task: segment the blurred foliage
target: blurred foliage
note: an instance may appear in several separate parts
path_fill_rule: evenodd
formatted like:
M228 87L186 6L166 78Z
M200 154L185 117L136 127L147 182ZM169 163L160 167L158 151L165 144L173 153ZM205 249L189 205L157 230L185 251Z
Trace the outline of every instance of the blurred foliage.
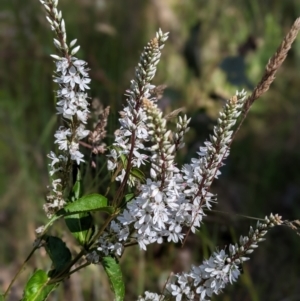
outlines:
M225 100L240 88L252 89L260 79L266 64L300 11L300 2L296 0L284 1L278 0L212 1L150 0L61 0L59 5L65 19L69 41L77 37L81 48L79 56L88 61L92 80L91 97L100 99L104 106L111 105L108 142L112 141L114 131L117 127L117 112L122 108L123 94L134 74L134 68L143 47L159 27L171 33L164 51L154 83L169 85L159 103L166 113L183 106L192 118L191 129L187 136L187 146L178 157L181 163L189 160L211 130L218 112ZM217 208L230 214L209 213L198 235L190 235L185 246L158 245L150 246L148 253L140 252L137 247L126 251L121 261L127 284L127 300L133 300L145 290L161 291L170 271L178 272L188 268L192 263L200 264L203 256L207 258L215 246L224 246L246 232L251 222L247 219L238 217L238 213L260 217L275 211L289 219L300 218L300 137L298 133L300 106L298 86L300 79L300 38L299 36L269 92L255 103L233 146L222 176L212 189L219 194ZM0 283L3 289L7 286L14 272L28 253L34 238L34 229L47 221L42 209L48 181L46 155L53 146L53 134L57 124L55 110L54 85L52 81L53 64L49 54L56 52L52 43L53 36L45 19L43 10L38 0L1 0L0 5L0 182L0 235L2 242L0 246ZM299 252L300 248L299 237L285 229L275 229L243 268L244 272L238 283L213 300L300 300ZM64 283L64 289L53 294L52 300L110 300L109 285L98 265L73 276ZM108 179L104 161L100 158L98 171L87 178L90 191L104 190ZM11 300L19 300L23 283L34 267L49 267L42 250L28 268L12 293ZM77 250L73 240L65 235L64 230L56 228L73 250Z

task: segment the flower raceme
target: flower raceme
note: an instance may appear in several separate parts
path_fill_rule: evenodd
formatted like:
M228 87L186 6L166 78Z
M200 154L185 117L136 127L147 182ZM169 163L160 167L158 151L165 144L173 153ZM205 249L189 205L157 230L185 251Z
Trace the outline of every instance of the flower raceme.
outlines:
M151 165L150 178L146 178L146 183L139 186L139 195L129 202L121 214L111 223L110 227L98 241L98 250L106 255L116 251L117 255L121 255L126 242L136 241L142 249L146 250L147 246L152 243L162 243L165 239L169 242L180 242L184 237L184 227L190 227L193 233L199 227L204 215L204 209L210 209L216 198L209 190L211 183L220 173L219 169L222 165L223 160L228 156L233 133L232 128L235 124L241 112L246 97L243 91L228 100L219 116L218 122L214 129L214 134L210 137L210 141L205 142L205 146L200 148L198 153L199 157L191 160L190 164L185 165L180 169L174 164L175 148L174 140L182 136L188 129L188 120L186 116L179 118L178 132L173 138L166 128L166 119L162 117L162 113L156 104L156 99L152 100L148 99L143 110L147 123L143 123L143 127L147 129L149 135L147 139L153 144L148 149L151 154L150 159ZM115 143L121 150L122 145ZM109 237L109 246L105 247L107 242ZM121 130L124 125L121 121ZM115 160L118 157L115 152ZM123 169L123 173L127 172Z
M204 260L200 266L193 266L189 272L177 274L168 281L164 293L161 295L155 293L145 292L145 297L139 297L138 301L151 301L174 300L178 301L185 300L195 300L206 301L211 300L212 294L220 294L227 284L231 284L237 280L240 274L240 268L241 264L249 259L248 255L252 253L254 249L258 247L258 243L265 240L264 237L270 228L278 225L282 225L283 222L280 216L271 214L270 216L266 216L263 221L258 221L255 230L251 227L247 236L241 236L238 244L230 245L227 251L223 249L219 251L215 251L208 260Z
M157 67L161 54L161 50L164 46L164 42L167 40L168 34L163 34L160 29L157 33L155 38L151 40L145 48L140 58L140 62L136 68L136 77L132 80L130 89L126 91L127 101L126 99L127 104L122 111L120 121L121 127L115 134L115 139L114 146L110 153L108 163L108 169L112 171L116 169L118 160L124 154L127 158L127 166L121 170L121 174L115 179L121 182L125 181L128 185L133 186L137 184L135 178L130 175L130 169L135 167L139 168L144 163L148 156L142 153L145 149L145 144L149 139L149 135L146 123L148 119L143 103L143 100L151 97L151 89L155 88L150 83L155 75Z
M58 85L58 89L56 93L57 99L56 107L58 115L62 116L63 125L61 125L54 135L55 139L54 143L58 146L57 152L51 152L47 157L51 160L49 173L52 178L51 191L47 197L47 201L44 207L46 214L50 217L67 203L64 198L64 191L68 184L69 178L69 172L73 163L78 165L84 161L84 156L79 148L79 141L87 137L90 131L86 129L86 125L89 112L88 96L85 91L89 89L90 78L88 74L87 63L79 59L74 56L79 49L79 45L75 47L76 40L72 41L68 47L64 20L62 18L62 14L57 9L57 1L53 0L40 0L47 12L47 19L51 26L51 28L57 35L58 39L54 39L54 44L60 52L62 56L52 55L55 60L56 69L55 73L54 80Z

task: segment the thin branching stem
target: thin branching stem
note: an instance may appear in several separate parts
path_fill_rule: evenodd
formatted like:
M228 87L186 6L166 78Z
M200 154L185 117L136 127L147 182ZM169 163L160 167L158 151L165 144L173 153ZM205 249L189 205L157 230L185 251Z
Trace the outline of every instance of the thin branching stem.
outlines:
M4 300L5 299L9 292L11 288L14 283L25 267L27 263L30 259L34 253L38 248L38 246L37 246L35 247L34 247L25 260L19 269L14 277L10 283L3 296L4 296Z

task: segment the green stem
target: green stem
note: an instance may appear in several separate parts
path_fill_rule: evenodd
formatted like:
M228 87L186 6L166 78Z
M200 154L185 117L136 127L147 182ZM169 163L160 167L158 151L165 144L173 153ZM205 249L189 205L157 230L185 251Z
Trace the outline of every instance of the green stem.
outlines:
M110 217L106 219L105 223L103 224L101 228L98 232L92 239L89 243L87 247L89 249L94 243L102 234L111 221L113 220L118 213L118 211L114 213L113 213Z
M35 251L35 250L39 248L38 247L34 247L24 262L21 266L20 268L12 280L8 287L3 296L4 298L4 300L7 296L12 286L18 277L21 273L27 263Z
M223 211L212 209L204 209L205 212L214 212L223 214L231 216L234 216L232 215L243 218L251 219L259 221L263 221L266 219L254 217L246 215L233 213L229 212Z
M89 262L87 262L85 263L71 271L69 274L70 275L85 267L90 265L92 263Z
M72 274L85 267L91 264L90 262L87 262L85 263L71 271L70 272L67 276L69 277ZM59 282L63 280L66 276L67 275L62 275L61 277L57 278L55 278L55 282ZM54 282L54 281L51 280L47 283L50 284Z

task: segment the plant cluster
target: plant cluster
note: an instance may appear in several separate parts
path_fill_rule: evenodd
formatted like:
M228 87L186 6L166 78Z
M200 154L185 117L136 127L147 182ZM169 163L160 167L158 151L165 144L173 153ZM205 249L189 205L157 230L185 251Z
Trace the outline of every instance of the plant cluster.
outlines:
M44 247L53 263L50 271L37 270L28 281L24 290L23 300L46 300L50 293L65 279L75 272L91 264L101 264L109 278L116 300L124 300L125 286L118 260L122 256L124 249L136 245L145 250L152 243L183 243L190 232L198 232L205 216L217 201L217 197L211 191L212 182L221 175L220 170L229 154L232 142L254 101L267 91L274 78L277 70L284 60L300 28L300 19L297 20L268 64L264 76L252 93L248 97L245 91L238 92L227 101L219 115L212 134L189 163L179 167L176 161L176 154L184 145L184 138L189 129L190 118L177 111L171 116L175 120L176 129L170 130L170 116L164 115L158 104L163 87L152 84L168 33L159 30L156 35L145 47L135 70L135 76L126 92L126 101L119 117L120 128L115 131L114 143L107 147L104 142L109 108L103 111L93 129L88 130L88 119L90 115L88 91L90 81L87 62L75 57L80 47L76 45L76 39L68 44L65 25L61 12L57 8L58 0L40 0L47 14L46 18L55 34L54 44L58 50L59 55L52 55L56 67L54 78L58 88L56 92L56 107L61 123L54 136L56 150L49 153L49 173L51 181L44 210L50 222L37 229L37 238L32 251L24 264L28 261L36 249ZM237 281L242 264L264 238L269 229L275 226L285 225L297 230L299 221L290 222L282 220L278 214L271 214L258 222L254 230L251 226L248 234L240 237L239 242L216 251L198 266L192 266L190 270L170 277L166 283L163 291L159 294L148 292L137 300L210 300L213 294L219 294L227 285ZM111 199L107 196L107 192L84 195L81 167L87 164L82 147L88 147L94 155L106 156L112 184L117 184L117 188ZM72 254L61 238L49 235L49 229L59 219L64 219L69 230L82 248L78 254ZM93 219L93 212L102 212L105 218L99 226ZM0 299L5 299L14 279L7 291ZM91 161L92 168L97 163ZM76 180L72 176L76 170Z

